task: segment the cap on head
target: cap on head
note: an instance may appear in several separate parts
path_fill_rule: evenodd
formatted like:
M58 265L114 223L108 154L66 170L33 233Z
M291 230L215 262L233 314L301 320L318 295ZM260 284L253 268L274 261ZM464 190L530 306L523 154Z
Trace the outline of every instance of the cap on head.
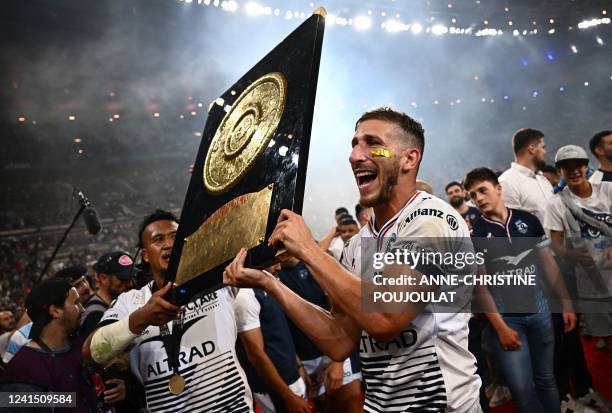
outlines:
M104 254L100 257L94 265L95 271L99 274L104 274L116 276L118 278L124 280L128 280L131 278L133 270L132 269L134 262L131 256L127 252L121 251L115 251Z
M71 282L66 278L56 278L47 279L36 285L32 289L25 302L27 313L33 323L29 335L30 339L38 337L44 328L51 320L51 316L48 311L51 305L62 307L72 286Z
M555 166L559 167L559 164L565 161L574 160L580 160L585 162L586 165L590 161L586 152L582 147L575 145L567 145L560 148L557 152L555 156Z

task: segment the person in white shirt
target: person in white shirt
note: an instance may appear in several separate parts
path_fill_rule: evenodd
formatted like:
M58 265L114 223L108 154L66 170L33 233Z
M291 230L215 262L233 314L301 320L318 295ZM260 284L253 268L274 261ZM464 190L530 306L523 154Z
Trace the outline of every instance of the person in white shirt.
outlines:
M361 289L372 284L368 279L369 266L362 266L362 245L376 246L376 251L419 251L425 247L441 253L452 251L464 253L469 246L473 250L466 222L450 205L434 196L416 189L416 179L424 148L424 131L419 123L407 115L388 108L381 108L366 113L357 121L349 160L360 192L360 204L374 208L374 216L344 248L340 264L319 248L301 216L283 209L278 223L269 240L270 246L282 242L288 253L302 261L332 301L332 311L328 312L302 299L273 277L261 271L243 267L247 252L243 248L224 272L224 282L231 285L262 288L276 299L296 325L308 335L321 351L337 362L343 360L359 345L362 364L362 377L365 384L364 412L400 412L427 411L465 413L481 412L479 401L480 378L476 374L475 359L467 349L469 312L437 312L437 304L421 302L401 304L398 312L365 309L374 304L371 295ZM461 274L462 270L444 265L435 269L417 265L412 269L400 264L401 274L420 276L431 271L444 271L440 274ZM400 292L416 292L414 287L402 286ZM373 257L365 251L364 260L369 263ZM476 271L468 265L464 271ZM469 310L469 302L461 310Z
M591 183L587 180L586 173L589 161L586 152L581 147L574 145L567 145L558 150L555 160L556 164L568 185L549 202L544 226L550 230L553 248L558 256L571 260L576 264L576 274L579 304L584 314L587 333L605 339L608 350L612 353L612 182Z
M252 329L254 325L259 325L259 320L236 316L236 301L237 289L228 287L205 294L198 295L180 308L163 298L171 290L171 283L164 284L164 274L167 269L178 226L178 219L169 212L158 210L144 220L139 231L139 239L143 260L150 268L152 280L140 289L135 289L122 293L104 314L95 332L88 338L83 347L83 356L103 366L123 351L129 351L131 371L144 386L148 411L153 412L194 412L213 411L227 413L253 413L252 395L244 372L238 360L235 349L238 333Z
M524 210L537 216L540 221L544 220L546 203L553 195L553 187L540 170L545 166L546 145L543 132L533 129L520 129L513 135L512 142L515 159L510 168L500 175L499 181L503 189L502 194L503 200L507 207Z
M331 254L335 258L339 260L344 246L344 242L340 236L338 223L340 219L344 216L349 214L348 210L344 207L336 208L335 215L335 220L336 224L332 227L330 232L322 239L319 244L321 248Z
M612 130L606 130L597 133L592 137L589 143L590 150L599 162L599 168L595 171L593 173L589 179L590 183L608 182L612 182Z

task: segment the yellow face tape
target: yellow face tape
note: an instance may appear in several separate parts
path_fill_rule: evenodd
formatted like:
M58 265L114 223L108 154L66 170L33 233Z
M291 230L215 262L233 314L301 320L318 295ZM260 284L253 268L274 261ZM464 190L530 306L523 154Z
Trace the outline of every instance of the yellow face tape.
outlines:
M387 149L379 148L375 149L374 148L371 152L372 156L381 156L387 158L391 158L391 151Z

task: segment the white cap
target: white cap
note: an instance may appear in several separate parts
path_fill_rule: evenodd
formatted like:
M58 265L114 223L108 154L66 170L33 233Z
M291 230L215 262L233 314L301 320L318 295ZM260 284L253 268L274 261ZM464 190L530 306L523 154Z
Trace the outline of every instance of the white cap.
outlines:
M582 160L588 163L589 159L586 152L582 147L575 145L567 145L560 148L557 152L555 156L555 164L557 167L560 162L568 160Z

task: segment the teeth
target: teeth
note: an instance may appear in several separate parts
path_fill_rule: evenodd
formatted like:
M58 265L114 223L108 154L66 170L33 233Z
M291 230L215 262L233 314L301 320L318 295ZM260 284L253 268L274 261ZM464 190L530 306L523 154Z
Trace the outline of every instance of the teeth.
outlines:
M356 172L355 175L357 177L371 176L375 176L376 174L374 172L366 171L362 171L360 172Z

